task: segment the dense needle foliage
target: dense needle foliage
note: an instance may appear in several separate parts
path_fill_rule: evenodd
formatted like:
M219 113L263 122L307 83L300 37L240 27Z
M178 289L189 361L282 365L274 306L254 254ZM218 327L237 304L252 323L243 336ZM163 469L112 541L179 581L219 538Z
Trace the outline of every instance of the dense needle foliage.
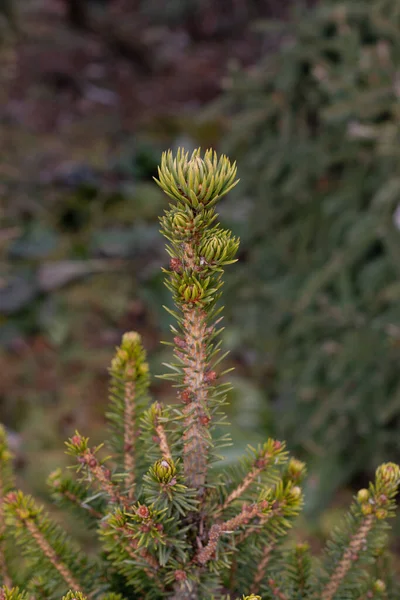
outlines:
M50 475L49 482L54 502L78 512L85 523L98 533L98 552L89 554L75 543L32 497L15 489L5 430L0 435L0 600L50 599L159 600L163 598L195 600L273 599L288 600L358 600L362 598L395 598L399 588L392 577L382 580L387 521L394 514L396 493L400 479L400 468L394 463L381 464L369 488L360 490L342 527L335 531L323 555L317 560L312 558L307 544L294 544L287 535L303 504L302 481L306 472L304 463L289 456L284 443L270 438L256 449L250 446L245 457L229 469L220 459L220 450L229 443L223 411L228 386L218 366L225 355L220 354L221 308L216 304L221 294L223 267L234 262L239 240L217 223L216 203L236 184L236 168L224 155L220 158L210 149L203 157L198 149L190 156L180 149L175 157L169 152L163 155L158 183L172 200L161 221L161 229L168 242L169 268L165 270L165 280L175 302L172 348L173 358L164 377L177 389L177 404L166 406L148 401L149 372L140 336L133 331L125 334L111 364L108 457L78 431L65 444L75 468L65 473L59 470Z

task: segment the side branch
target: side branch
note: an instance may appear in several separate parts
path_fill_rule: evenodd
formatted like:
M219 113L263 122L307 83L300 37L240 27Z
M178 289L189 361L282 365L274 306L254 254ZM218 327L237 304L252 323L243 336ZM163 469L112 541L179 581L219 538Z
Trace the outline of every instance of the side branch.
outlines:
M278 599L279 600L289 600L288 596L281 591L279 587L276 583L274 579L271 578L268 580L268 584L272 593L273 597Z
M5 521L4 517L3 494L3 484L0 478L0 583L4 585L9 588L12 588L12 582L9 576L7 568L5 553L5 542L4 538L5 534Z
M117 485L112 479L111 471L103 465L96 455L98 448L91 449L88 444L88 438L84 438L77 432L66 444L68 450L68 454L75 456L79 464L78 471L82 468L82 466L86 467L88 472L87 477L90 481L94 480L102 491L109 496L111 501L122 506L127 510L130 508L131 502L127 497L122 495Z
M210 560L217 548L218 542L220 538L224 533L233 532L242 526L248 523L250 519L261 515L264 508L264 503L257 503L250 506L244 505L240 513L231 519L221 524L214 524L211 528L207 545L198 552L194 560L203 566L205 564Z
M96 481L101 489L110 497L111 501L121 505L128 510L130 506L129 500L119 492L118 486L112 481L110 470L103 466L99 461L93 452L89 449L87 449L79 461L87 465L88 468L93 477Z
M3 585L9 588L12 588L12 582L8 572L5 553L5 541L6 529L4 509L4 499L7 493L14 485L11 463L12 458L8 448L5 429L0 424L0 585Z
M132 376L132 367L128 363L127 368L127 380L125 384L124 407L124 466L126 474L125 484L128 491L128 497L132 500L134 496L135 480L135 455L134 451L135 429L135 382Z
M257 479L261 474L263 472L267 470L273 462L274 458L283 450L284 446L281 442L276 440L271 444L270 448L264 448L254 462L251 469L240 484L231 492L222 505L219 506L214 513L214 517L218 517L230 504L242 496L242 495Z
M257 567L257 569L252 587L254 593L257 593L259 590L261 582L264 580L266 572L270 559L271 554L274 549L276 545L276 541L274 541L269 544L265 546L263 551L262 558L260 562Z
M341 584L346 576L354 561L357 560L359 552L366 543L367 537L373 525L375 517L372 513L364 518L357 532L353 535L349 544L337 566L323 590L320 596L320 600L333 600Z
M34 523L33 520L28 518L24 522L26 527L42 552L62 577L70 589L80 589L80 585L76 580L68 568L58 558L57 554L41 533Z
M162 456L167 460L172 461L172 457L168 443L167 437L163 426L160 422L157 414L155 414L154 419L154 428L158 438L158 442ZM156 407L159 414L161 414L161 404L157 403Z

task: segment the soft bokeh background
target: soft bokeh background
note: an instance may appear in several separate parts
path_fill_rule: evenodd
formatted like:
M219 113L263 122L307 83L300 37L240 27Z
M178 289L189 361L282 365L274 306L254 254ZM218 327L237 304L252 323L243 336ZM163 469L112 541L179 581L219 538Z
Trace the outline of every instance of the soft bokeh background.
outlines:
M98 443L104 434L104 410L107 400L107 368L123 331L134 329L142 334L153 374L162 373L166 350L158 342L169 335L169 318L161 306L170 302L159 269L167 261L157 221L167 200L152 181L162 149L213 145L237 161L242 184L221 205L221 220L242 238L239 263L227 269L224 344L231 352L227 366L235 366L230 412L236 444L230 455L271 435L287 439L289 448L308 461L307 520L322 538L357 486L363 486L381 460L400 461L400 283L399 279L400 221L400 6L397 0L293 2L276 0L170 0L0 0L0 262L0 420L8 426L23 487L46 498L45 480L49 471L65 461L62 441L78 428ZM153 377L152 393L164 402L173 399L170 388Z

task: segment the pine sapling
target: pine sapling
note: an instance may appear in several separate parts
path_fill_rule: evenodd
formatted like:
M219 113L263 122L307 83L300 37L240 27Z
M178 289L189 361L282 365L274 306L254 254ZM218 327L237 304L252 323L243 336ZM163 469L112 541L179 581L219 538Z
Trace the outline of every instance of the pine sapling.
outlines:
M4 429L0 431L0 586L0 600L50 599L77 600L160 600L166 597L175 600L360 600L364 598L389 598L387 584L373 571L386 545L387 520L394 515L400 468L390 462L378 468L375 482L357 494L345 523L333 535L325 553L316 562L306 544L290 545L288 533L303 504L302 481L305 475L305 464L289 455L283 442L271 438L257 448L250 447L244 457L230 468L221 463L220 451L230 443L223 410L229 388L221 368L221 308L218 304L221 295L224 267L233 263L240 241L219 225L215 205L236 183L236 166L210 149L204 154L179 150L175 156L170 152L163 154L157 183L172 200L160 221L170 258L169 267L164 269L166 285L172 294L175 309L167 308L173 318L171 347L173 357L163 378L173 383L178 402L170 406L149 402L149 369L139 333L125 333L111 364L110 402L107 417L111 434L105 448L91 446L89 439L77 431L65 445L73 463L73 471L55 470L48 479L53 501L79 515L83 522L98 533L98 553L89 555L73 541L31 497L15 489ZM391 590L397 585L390 580Z

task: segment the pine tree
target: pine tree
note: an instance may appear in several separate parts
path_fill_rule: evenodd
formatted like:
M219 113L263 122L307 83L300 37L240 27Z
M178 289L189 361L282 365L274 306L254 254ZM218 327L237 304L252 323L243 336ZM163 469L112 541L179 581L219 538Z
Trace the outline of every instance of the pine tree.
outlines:
M360 600L364 598L388 598L386 590L398 586L388 572L388 584L377 578L374 568L386 547L387 520L394 515L396 494L400 479L400 468L391 462L381 465L368 489L360 490L342 527L334 532L325 553L315 561L306 544L291 545L287 535L303 505L302 483L305 473L305 463L289 456L284 443L271 438L257 448L251 447L239 463L230 468L220 465L220 450L229 443L229 436L220 432L226 424L223 411L228 387L218 366L225 355L220 353L221 309L217 304L221 295L223 267L234 262L239 241L217 223L216 203L236 184L236 167L224 156L218 158L214 151L187 153L180 149L175 157L169 152L163 155L157 182L172 200L161 221L161 229L168 241L169 269L164 269L166 284L171 291L176 309L168 309L174 318L172 348L173 358L164 377L175 386L179 402L170 407L148 401L149 371L140 336L133 331L125 334L112 362L108 418L110 433L106 455L102 446L93 447L85 436L77 432L65 444L74 466L73 475L57 470L48 477L54 502L78 513L83 521L98 532L99 550L94 557L76 544L31 496L15 489L5 431L0 432L0 590L0 600L50 599L77 600L128 600L132 599L215 600Z

